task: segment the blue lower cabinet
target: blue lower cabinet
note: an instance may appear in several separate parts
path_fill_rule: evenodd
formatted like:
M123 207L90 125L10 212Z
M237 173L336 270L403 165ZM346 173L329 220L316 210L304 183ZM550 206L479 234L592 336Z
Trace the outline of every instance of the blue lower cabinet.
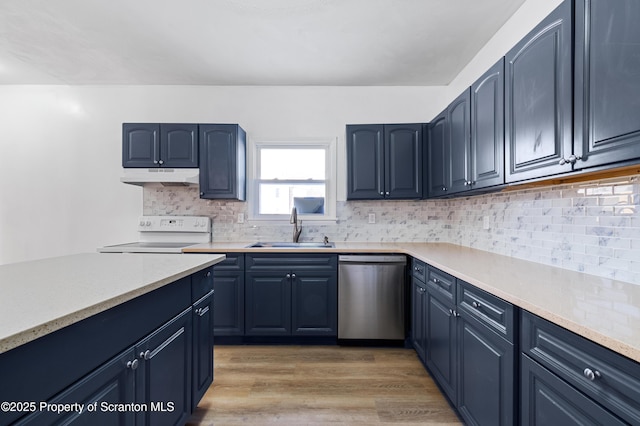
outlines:
M204 270L113 308L0 355L0 369L2 373L1 400L17 402L16 395L21 395L19 401L38 401L34 407L26 406L20 412L0 413L0 426L12 424L29 425L67 424L84 425L184 425L213 380L213 289L197 300L191 299L193 288L212 287L210 271ZM60 413L47 409L46 404L70 404L79 403L78 410ZM34 354L41 360L36 362L29 354ZM164 317L164 321L157 325L157 320Z
M213 365L214 357L213 347L214 343L213 323L214 317L213 304L214 306L214 293L211 292L193 306L193 358L192 369L193 373L192 382L192 410L195 410L198 403L202 398L213 381L214 375Z
M337 336L337 255L297 255L258 254L246 256L245 293L245 335L250 337L261 336L279 337L288 336L316 336L333 337Z
M292 334L309 336L316 335L336 335L337 325L337 295L336 274L331 272L298 271L292 279L292 306L291 310L292 320Z
M522 353L521 360L522 364L521 385L522 424L529 425L552 424L601 424L605 425L626 424L640 425L640 364L528 312L522 311L520 345Z
M231 253L227 253L225 260L217 264L213 268L214 284L215 295L213 308L214 336L243 336L245 331L244 319L245 289L244 254Z
M598 425L604 425L611 426L627 424L616 417L594 401L588 398L523 353L521 357L521 397L522 403L521 422L522 426L535 425L563 426Z
M459 321L459 361L459 375L458 409L462 418L470 425L506 425L515 424L517 399L514 395L516 390L516 354L514 345L465 313L461 311Z
M285 277L286 273L277 272L246 273L245 325L245 335L250 336L286 336L291 335L291 285L290 278Z
M126 426L135 424L135 411L124 412L118 411L115 403L130 404L135 403L134 390L136 373L133 367L137 367L138 363L133 347L116 357L54 398L46 403L51 404L80 404L83 408L59 415L56 411L50 411L41 408L39 402L37 407L33 407L35 412L15 424L20 426L29 425L35 426L55 424L76 425L91 425L102 426L121 425Z
M137 370L136 393L136 401L149 408L137 414L138 424L153 425L175 425L184 424L190 415L192 408L191 400L192 358L192 310L190 308L135 346L135 350L139 360L139 366Z
M516 310L511 304L431 266L425 265L421 261L413 260L413 331L414 347L433 377L465 423L469 425L496 425L500 426L517 424L517 356L514 341L516 334Z
M428 314L427 321L428 349L426 359L426 364L434 377L454 406L457 404L457 394L458 384L457 379L458 365L457 354L458 340L457 335L458 331L455 304L450 304L447 300L433 292L430 286L427 295L427 310Z

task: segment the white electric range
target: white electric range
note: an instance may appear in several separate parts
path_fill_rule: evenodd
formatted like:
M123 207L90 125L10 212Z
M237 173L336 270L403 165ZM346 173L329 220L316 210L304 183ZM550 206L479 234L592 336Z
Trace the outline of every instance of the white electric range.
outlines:
M182 249L193 245L211 242L211 218L202 216L141 216L138 222L139 241L129 243L107 246L97 249L102 253L182 253Z

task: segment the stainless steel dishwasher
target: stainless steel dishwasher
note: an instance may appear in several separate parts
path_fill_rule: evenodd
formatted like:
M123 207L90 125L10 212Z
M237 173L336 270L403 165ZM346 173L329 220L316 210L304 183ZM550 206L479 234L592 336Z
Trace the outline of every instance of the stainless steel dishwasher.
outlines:
M385 340L405 340L405 306L404 295L406 255L340 255L339 259L338 282L338 339Z

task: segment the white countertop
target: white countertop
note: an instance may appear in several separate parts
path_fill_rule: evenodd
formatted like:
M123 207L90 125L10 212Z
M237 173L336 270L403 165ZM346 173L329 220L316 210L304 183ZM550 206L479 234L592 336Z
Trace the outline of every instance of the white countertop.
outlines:
M0 353L4 352L139 296L224 260L223 255L135 254L118 254L88 253L5 265L0 265Z
M522 308L636 361L640 362L640 284L628 283L581 273L456 245L441 243L335 243L335 248L309 248L299 249L267 248L246 248L251 242L216 242L197 246L184 250L189 252L220 253L245 252L250 253L269 252L344 253L404 253L451 274Z

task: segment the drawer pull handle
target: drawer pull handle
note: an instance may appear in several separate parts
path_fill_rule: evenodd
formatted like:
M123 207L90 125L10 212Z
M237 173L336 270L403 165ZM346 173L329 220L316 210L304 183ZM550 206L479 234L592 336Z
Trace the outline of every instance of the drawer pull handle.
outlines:
M601 373L599 371L590 369L591 368L585 368L583 372L583 374L588 380L593 381L596 379L601 377Z
M475 301L473 301L472 304L473 307L477 309L478 309L482 306L481 305L479 302Z

